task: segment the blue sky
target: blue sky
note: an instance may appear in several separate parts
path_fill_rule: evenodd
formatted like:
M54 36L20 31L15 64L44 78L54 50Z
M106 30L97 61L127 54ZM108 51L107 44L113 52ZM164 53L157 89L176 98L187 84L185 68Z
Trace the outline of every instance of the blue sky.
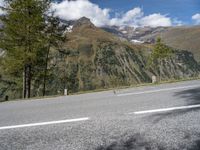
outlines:
M195 14L200 13L200 0L91 0L92 3L96 3L97 4L102 8L110 8L114 11L112 12L125 12L133 8L138 7L142 8L145 14L146 15L154 13L157 13L166 14L172 18L176 18L179 20L183 21L184 24L192 24L194 23L192 19L190 18Z
M135 27L142 26L149 26L153 27L162 26L167 26L190 25L200 25L200 0L60 0L53 4L52 9L55 9L56 15L65 20L76 20L84 16L88 18L97 26L106 26L110 25L121 26L131 26Z

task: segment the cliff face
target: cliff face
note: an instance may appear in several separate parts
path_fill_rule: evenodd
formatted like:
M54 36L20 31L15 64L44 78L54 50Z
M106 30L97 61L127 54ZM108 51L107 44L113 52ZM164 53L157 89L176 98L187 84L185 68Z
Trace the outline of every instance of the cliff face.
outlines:
M55 89L59 89L61 92L65 86L72 92L76 92L82 90L89 90L127 85L142 83L151 82L151 76L154 75L159 76L159 68L146 69L148 57L142 51L134 50L133 48L126 45L120 47L117 43L103 42L104 43L99 42L94 49L92 44L90 51L90 55L73 56L71 57L64 56L63 61L57 61L55 67L51 70L55 70L53 74L55 77L53 81L57 83L52 84L52 81L50 82L48 90L50 87L53 89L49 91L50 94L54 88ZM191 53L184 51L176 51L174 55L170 58L162 62L161 72L161 76L163 80L172 79L178 79L182 78L198 76L199 72L199 67L197 63L194 59ZM85 53L84 51L79 53Z
M161 75L162 79L166 80L169 79L176 79L192 77L199 77L200 70L199 65L194 58L192 53L187 51L179 50L175 50L173 55L169 58L165 60L162 61L160 65L158 65L158 67L151 70L149 71L155 75L159 76ZM159 72L160 69L161 74Z
M85 24L78 21L78 25L73 26L72 32L67 35L68 39L64 45L62 52L56 51L56 50L51 53L52 58L50 66L53 71L52 73L55 77L59 78L56 82L58 83L51 85L52 89L60 89L61 92L66 85L71 92L83 90L89 90L101 88L115 87L117 86L128 85L136 83L149 82L150 78L147 71L145 69L146 59L140 46L135 46L129 43L122 42L116 37L111 34L104 31L87 22ZM68 51L72 54L67 55ZM61 52L62 56L59 54ZM57 76L56 74L61 75ZM148 49L144 47L144 49Z

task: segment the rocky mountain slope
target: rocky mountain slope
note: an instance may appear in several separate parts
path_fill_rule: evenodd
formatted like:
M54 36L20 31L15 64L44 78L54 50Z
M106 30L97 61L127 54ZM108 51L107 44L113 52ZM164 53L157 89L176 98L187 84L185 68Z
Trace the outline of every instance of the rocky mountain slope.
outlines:
M65 84L71 92L83 90L91 90L101 88L106 88L147 82L151 82L151 75L158 75L158 68L153 68L147 69L147 63L149 55L151 52L151 46L147 46L144 44L133 44L122 39L102 29L96 27L91 23L89 19L85 18L81 18L81 19L69 25L72 29L66 33L68 38L66 42L63 46L63 51L61 52L58 51L52 52L52 57L55 61L52 62L57 69L57 73L62 76L59 84L53 84L55 85L59 85L59 87L53 87L53 89L64 88ZM199 71L199 67L197 63L194 59L192 53L187 51L183 51L175 50L173 56L165 62L163 62L161 73L163 79L176 78L181 78L194 76L198 75ZM62 59L54 56L59 56L59 53L62 53ZM65 54L71 50L71 55L65 55ZM61 74L66 71L66 76Z
M157 37L161 37L167 45L168 45L176 49L180 49L189 51L193 53L197 61L200 61L200 26L193 26L167 27L159 27L155 28L147 27L134 28L130 27L118 27L114 26L112 27L107 27L103 28L103 29L131 42L135 44L140 44L145 43L150 44L154 43Z

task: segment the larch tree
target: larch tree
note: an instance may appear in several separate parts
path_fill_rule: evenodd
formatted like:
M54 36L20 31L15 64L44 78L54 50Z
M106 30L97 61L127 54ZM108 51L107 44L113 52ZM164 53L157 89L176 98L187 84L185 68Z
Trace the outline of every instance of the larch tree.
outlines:
M2 25L0 32L1 36L0 37L0 48L5 51L6 54L3 60L3 64L6 72L14 76L23 76L23 91L22 98L30 98L31 94L31 82L33 73L33 69L39 56L39 52L44 46L44 41L45 39L44 32L46 25L45 17L50 6L50 1L46 0L5 0L5 8L3 8L6 13L0 17L0 21Z
M66 39L66 34L64 34L65 28L66 27L60 26L60 19L54 16L54 12L52 12L51 15L47 16L46 20L45 35L45 49L44 66L43 83L43 90L42 92L44 97L46 94L46 83L48 75L48 66L50 50L53 49L62 49L62 46L61 46Z

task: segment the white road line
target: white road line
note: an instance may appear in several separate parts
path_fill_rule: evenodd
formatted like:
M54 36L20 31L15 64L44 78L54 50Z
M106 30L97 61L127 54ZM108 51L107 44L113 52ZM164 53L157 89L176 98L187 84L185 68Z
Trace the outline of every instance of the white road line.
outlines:
M128 93L118 94L117 96L121 97L122 96L138 95L145 94L155 93L160 92L169 91L183 89L190 89L191 88L200 87L200 85L194 85L190 86L186 86L180 87L169 88L154 90L144 91L140 92Z
M12 129L21 128L29 127L42 126L48 125L59 124L65 123L76 122L89 120L91 118L86 117L88 118L80 118L74 119L62 120L47 122L34 123L28 124L17 125L9 126L0 127L0 130Z
M200 108L200 105L191 105L189 106L184 106L176 107L168 108L158 109L150 110L142 111L132 112L128 113L128 115L132 115L133 114L138 115L142 114L155 113L164 112L178 110L190 109L195 108Z

